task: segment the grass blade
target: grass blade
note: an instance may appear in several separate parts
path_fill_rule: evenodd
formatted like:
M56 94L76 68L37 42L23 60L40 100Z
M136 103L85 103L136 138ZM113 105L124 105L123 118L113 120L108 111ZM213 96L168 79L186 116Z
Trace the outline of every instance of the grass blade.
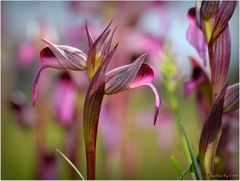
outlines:
M55 150L69 163L69 164L75 171L77 174L81 179L81 180L85 180L83 176L82 176L80 172L70 160L58 149Z
M180 165L178 161L175 156L172 155L169 157L172 164L176 170L179 176L180 175L182 174L182 170Z

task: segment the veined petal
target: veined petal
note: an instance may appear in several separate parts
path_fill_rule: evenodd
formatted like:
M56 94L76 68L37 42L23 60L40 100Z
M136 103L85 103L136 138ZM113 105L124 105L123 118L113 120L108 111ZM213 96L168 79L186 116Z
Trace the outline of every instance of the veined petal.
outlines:
M88 31L87 20L85 20L85 27L87 35L88 43L89 43L89 47L91 47L94 41L92 36L89 30Z
M102 46L104 42L108 36L110 32L109 28L112 22L113 21L111 21L98 38L94 41L89 50L87 58L87 72L90 79L92 79L94 75L95 74L102 63L102 60L104 60L100 58L100 52L97 51L98 47L101 51Z
M195 8L191 8L188 13L189 23L189 24L186 35L187 39L189 42L197 51L202 60L203 60L204 66L206 66L206 45L203 33L201 29L197 26L196 22L196 18L195 13L196 15Z
M80 50L76 48L68 46L62 45L57 45L53 44L47 40L43 39L41 40L45 43L46 43L49 48L55 56L58 62L63 69L79 71L82 71L86 69L86 64L87 56ZM40 55L41 60L45 62L45 64L47 64L46 59L48 58L47 55L49 55L44 52L46 51L42 51Z
M201 14L203 18L208 20L209 19L215 16L217 12L219 7L220 1L203 1L201 7Z
M41 39L49 46L41 50L40 55L41 63L36 75L34 79L32 90L32 101L33 105L35 104L37 93L37 88L40 76L42 71L46 68L65 69L69 70L82 71L86 69L86 56L82 51L72 47L61 45L55 45L44 39Z
M225 94L227 85L222 89L220 94L214 103L210 113L209 114L203 126L203 127L200 138L199 149L199 154L201 170L204 178L206 179L210 179L213 169L214 163L214 159L219 139L221 135L222 116L224 99Z
M237 1L223 1L221 4L217 14L214 21L213 29L211 38L210 42L213 43L218 37L225 29L228 25L228 22L232 16L235 8L236 6Z
M230 36L229 27L225 28L225 29L217 39L214 44L214 64L211 68L212 74L213 75L212 80L213 93L216 97L219 94L223 87L226 80L226 79L228 72L230 60L231 48Z
M117 47L117 44L111 51L98 70L95 75L94 75L89 87L87 93L84 104L83 117L83 122L84 136L86 147L87 152L91 152L91 151L95 150L96 142L96 137L97 133L99 116L101 108L102 100L104 95L105 83L105 76L107 67Z
M224 99L224 112L231 112L236 110L239 109L239 83L237 83L228 87L227 88L226 93Z
M109 53L111 46L114 34L116 31L117 27L115 27L115 28L106 42L104 42L101 48L100 53L100 58L101 60L106 58L106 57Z
M155 125L157 118L161 102L160 97L156 88L152 83L153 77L154 77L154 73L150 66L146 64L143 64L144 59L145 61L146 54L143 54L136 60L131 64L123 66L113 70L106 75L106 79L105 94L114 94L122 91L128 89L134 88L145 85L150 87L153 92L155 96L155 101L156 105L155 108L154 121L154 125Z
M147 55L148 54L144 54L140 56L131 64L125 65L117 68L111 71L106 74L106 80L105 93L108 94L112 94L120 92L128 88L130 84L135 78Z

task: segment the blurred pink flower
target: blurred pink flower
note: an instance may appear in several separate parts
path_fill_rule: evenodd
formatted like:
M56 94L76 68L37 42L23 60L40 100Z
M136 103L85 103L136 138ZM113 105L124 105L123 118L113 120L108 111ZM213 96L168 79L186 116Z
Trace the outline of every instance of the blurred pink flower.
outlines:
M108 152L112 152L112 151L116 150L117 146L119 146L121 138L122 138L122 132L121 127L117 121L112 118L113 117L110 111L107 110L109 109L103 109L101 114L103 118L102 120L103 122L100 127L101 133L105 147L106 148Z
M53 94L54 95L53 100L54 107L56 116L58 121L64 125L64 126L68 126L74 121L75 105L77 94L77 90L75 85L73 81L72 80L71 75L67 72L66 71L61 74L57 83L57 85Z
M207 64L206 55L206 45L205 41L204 36L201 30L196 23L196 15L195 8L191 8L188 13L189 25L188 29L187 30L187 34L186 32L187 39L191 45L195 48L200 57L203 61L204 66L208 65Z
M10 99L10 105L14 114L16 120L19 125L25 128L32 126L36 121L37 120L37 116L35 111L27 102L26 96L20 91L17 91L17 90L13 92Z
M24 42L20 45L18 55L19 64L21 68L25 68L32 64L33 62L36 58L36 48L34 44L30 42Z
M56 154L52 152L42 150L40 153L39 158L38 172L37 179L44 180L53 180L57 179L57 163Z

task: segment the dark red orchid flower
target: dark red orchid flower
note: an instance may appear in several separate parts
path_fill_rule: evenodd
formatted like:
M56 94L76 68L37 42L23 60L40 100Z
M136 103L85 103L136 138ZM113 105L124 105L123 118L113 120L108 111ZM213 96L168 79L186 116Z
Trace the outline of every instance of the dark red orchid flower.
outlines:
M90 81L90 83L84 103L83 118L83 125L87 159L87 167L88 179L95 179L95 158L96 146L98 123L101 107L103 96L117 93L127 89L134 88L145 85L149 86L155 94L156 105L154 119L154 125L156 121L160 104L160 98L155 87L152 83L154 75L153 71L149 65L143 63L146 58L146 53L140 56L131 64L122 66L107 73L107 67L117 48L117 43L111 50L111 45L116 27L110 35L110 23L96 40L93 40L86 23L86 29L89 46L89 50L86 55L82 51L75 48L63 45L55 45L46 40L42 40L49 46L41 50L40 57L42 61L41 65L35 79L33 86L33 105L35 102L37 85L41 71L47 68L65 69L69 70L80 71L86 70Z

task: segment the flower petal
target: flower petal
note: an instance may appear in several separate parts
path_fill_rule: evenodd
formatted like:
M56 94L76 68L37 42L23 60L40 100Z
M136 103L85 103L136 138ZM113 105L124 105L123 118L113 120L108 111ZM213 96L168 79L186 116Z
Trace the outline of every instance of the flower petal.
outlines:
M98 121L101 108L102 100L104 95L105 83L105 76L107 67L117 47L117 44L111 51L98 70L94 75L89 87L87 93L84 104L83 117L83 122L84 136L86 147L87 152L91 152L91 151L95 150L96 142L96 138L98 126Z
M41 39L49 46L41 50L40 55L41 63L34 80L32 90L32 102L34 107L34 105L36 100L37 92L37 87L41 72L46 68L65 69L69 70L82 71L86 69L86 56L82 51L72 47L61 45L55 45L44 39Z
M227 25L227 27L221 34L217 39L214 44L214 65L211 66L211 71L213 76L212 79L213 95L217 96L219 94L223 87L225 83L227 77L229 66L230 60L231 48L230 35L229 28Z
M161 101L157 90L155 86L151 83L153 79L154 75L154 73L152 69L151 69L149 65L143 63L146 57L146 54L144 54L139 57L131 64L120 67L111 71L106 75L106 79L105 94L109 94L108 95L117 93L127 89L135 88L140 86L144 86L145 85L150 87L153 92L155 96L155 102L156 104L154 118L154 125L155 125L157 118Z
M224 99L224 112L231 112L236 110L239 109L239 83L237 83L228 87L227 88L226 93Z
M131 64L125 65L117 68L111 71L106 74L106 80L105 93L108 94L114 94L122 91L129 88L129 84L134 80L147 55L148 54L144 54L140 56Z
M90 47L91 47L94 41L92 36L88 29L87 22L87 20L85 20L85 27L87 35L89 46Z
M236 6L237 1L223 1L221 4L217 14L214 21L213 29L211 38L210 42L213 43L218 37L225 29L228 25L228 22L232 16L235 8Z
M199 154L201 170L204 178L209 179L210 179L213 170L214 160L215 155L219 139L221 134L222 117L224 98L225 94L227 85L222 89L220 94L214 103L210 112L203 126L203 127L200 138L199 149Z
M86 60L87 58L85 54L80 50L76 48L68 46L62 45L56 45L48 41L49 40L42 39L43 42L46 43L49 48L55 56L57 61L61 65L63 69L79 71L82 71L86 69ZM48 63L44 60L49 57L45 57L46 54L41 54L41 59L46 63Z
M200 9L202 17L207 20L215 16L218 10L218 9L220 2L221 1L203 1L201 7L201 11Z
M187 39L189 42L197 51L203 61L205 67L207 62L206 59L206 45L203 33L201 29L200 29L196 23L195 10L195 8L191 8L188 13L189 21L190 24L189 24L186 35Z
M109 28L112 22L113 21L111 21L101 34L93 43L89 50L87 58L87 72L90 79L91 80L98 69L102 63L102 60L104 59L100 59L100 52L97 51L98 48L100 48L100 51L104 42L108 36L110 32Z

